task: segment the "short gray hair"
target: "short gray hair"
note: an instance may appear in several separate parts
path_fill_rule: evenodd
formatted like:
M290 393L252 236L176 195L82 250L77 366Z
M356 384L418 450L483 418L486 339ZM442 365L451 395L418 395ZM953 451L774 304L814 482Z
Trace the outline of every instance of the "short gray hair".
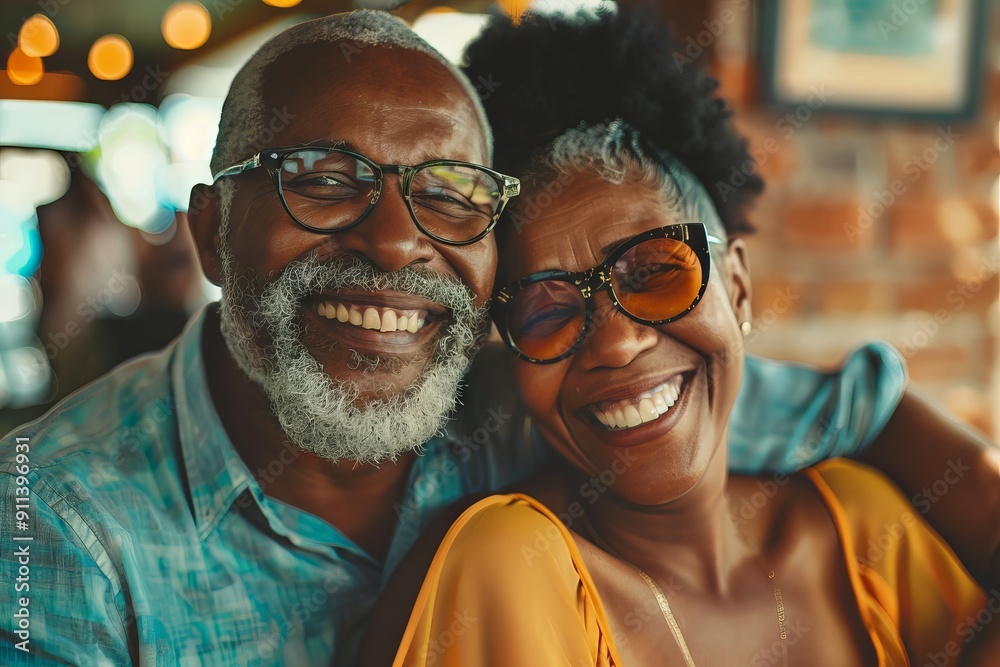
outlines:
M466 76L453 64L414 32L401 20L385 12L369 10L356 10L300 23L277 35L260 47L234 78L223 106L216 145L212 155L211 166L213 174L250 157L267 128L266 120L267 112L263 98L265 69L279 57L299 47L314 44L348 42L357 45L377 46L414 51L426 54L445 66L463 88L474 105L478 117L486 136L490 162L493 154L493 138L486 114L478 95Z
M703 222L711 234L726 240L725 229L712 203L712 199L695 176L674 156L653 146L642 138L638 131L618 119L610 122L591 125L582 124L566 131L529 161L521 176L522 184L528 195L523 201L531 202L531 192L563 175L585 172L595 173L602 179L612 184L632 183L649 187L658 192L666 203L684 221ZM521 202L515 201L515 209Z

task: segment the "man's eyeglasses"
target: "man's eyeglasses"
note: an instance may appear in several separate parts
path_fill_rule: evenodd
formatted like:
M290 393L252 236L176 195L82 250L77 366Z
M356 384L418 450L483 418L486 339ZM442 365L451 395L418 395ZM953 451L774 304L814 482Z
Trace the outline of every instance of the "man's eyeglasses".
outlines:
M546 271L532 274L496 292L491 314L507 346L522 359L535 363L552 363L573 355L583 343L594 315L594 294L606 289L613 305L629 318L646 325L661 325L678 320L692 310L702 298L709 280L710 262L709 243L723 244L723 240L708 234L703 223L681 223L646 231L624 242L613 250L602 264L584 272Z
M377 164L363 155L336 147L299 146L265 150L245 161L222 170L214 175L214 180L243 173L262 166L268 170L285 210L300 225L315 232L328 233L346 230L362 222L375 206L382 191L385 173L396 173L402 182L402 194L414 222L421 231L437 241L453 245L466 245L480 240L493 229L510 198L519 195L520 180L473 163L450 160L433 160L414 166Z

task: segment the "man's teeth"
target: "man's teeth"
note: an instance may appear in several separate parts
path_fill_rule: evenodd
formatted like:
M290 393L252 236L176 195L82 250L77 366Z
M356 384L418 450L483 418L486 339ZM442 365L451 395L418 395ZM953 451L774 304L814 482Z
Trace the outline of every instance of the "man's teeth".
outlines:
M426 311L413 310L401 311L388 308L369 306L360 307L356 305L332 302L322 302L316 308L317 313L323 317L363 328L387 332L407 331L411 333L415 333L426 325Z
M675 403L683 387L684 376L677 375L664 384L633 398L620 400L614 403L588 406L591 412L603 426L610 430L617 430L630 428L653 421L666 414Z

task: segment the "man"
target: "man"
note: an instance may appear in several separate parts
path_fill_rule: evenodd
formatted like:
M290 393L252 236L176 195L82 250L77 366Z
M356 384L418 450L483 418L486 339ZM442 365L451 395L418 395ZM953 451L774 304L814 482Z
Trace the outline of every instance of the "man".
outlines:
M300 24L268 42L239 73L226 100L213 162L214 186L195 188L189 215L204 271L223 288L223 300L195 316L182 336L162 353L127 364L69 398L42 419L11 434L0 467L0 491L6 499L30 488L28 518L3 515L0 540L28 551L2 560L3 580L26 584L3 608L1 662L39 664L351 665L369 609L388 574L433 515L462 495L499 488L539 468L546 455L526 435L510 397L492 385L472 394L444 436L439 435L457 403L459 382L481 340L497 257L490 228L518 183L487 168L492 147L483 111L467 80L403 25L385 14L357 12ZM839 375L798 374L803 412L810 404L835 425L818 434L748 415L745 434L787 433L770 444L774 461L797 454L801 466L838 448L850 452L878 432L902 392L902 368L897 358L860 353ZM860 423L840 424L838 416L858 414L841 404L833 387L855 392L872 406ZM765 394L787 378L779 368L753 370ZM734 464L759 468L763 461L745 456Z

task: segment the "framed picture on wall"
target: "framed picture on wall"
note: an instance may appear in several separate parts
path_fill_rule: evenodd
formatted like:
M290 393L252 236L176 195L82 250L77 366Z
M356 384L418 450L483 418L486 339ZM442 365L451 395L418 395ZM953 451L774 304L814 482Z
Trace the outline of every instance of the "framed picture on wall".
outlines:
M959 120L973 116L977 108L982 82L987 9L985 0L760 0L759 46L763 90L766 101L781 108L806 105L815 110Z

